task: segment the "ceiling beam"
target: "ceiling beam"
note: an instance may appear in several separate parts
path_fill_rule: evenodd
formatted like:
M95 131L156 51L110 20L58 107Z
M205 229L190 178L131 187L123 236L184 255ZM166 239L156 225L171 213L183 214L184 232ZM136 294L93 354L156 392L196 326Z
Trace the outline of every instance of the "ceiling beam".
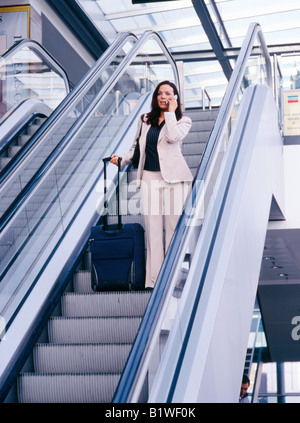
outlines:
M195 10L197 14L206 33L211 45L222 68L227 79L229 80L232 73L232 68L230 63L228 59L224 53L224 48L221 41L214 24L212 20L207 7L204 0L192 0Z
M74 0L46 0L59 15L68 26L71 31L75 34L85 47L95 59L99 58L109 46L107 42L84 12L77 2Z
M215 2L215 0L210 0L211 5L217 18L219 24L221 28L222 33L227 44L227 47L232 47L231 41L229 37L225 26L221 16L218 8Z
M180 10L188 8L192 8L192 4L191 4L190 0L186 0L185 2L179 1L181 2L169 2L150 5L147 4L147 7L140 8L114 12L108 13L105 15L105 19L109 20L120 19L148 14L160 13L162 12L169 11Z

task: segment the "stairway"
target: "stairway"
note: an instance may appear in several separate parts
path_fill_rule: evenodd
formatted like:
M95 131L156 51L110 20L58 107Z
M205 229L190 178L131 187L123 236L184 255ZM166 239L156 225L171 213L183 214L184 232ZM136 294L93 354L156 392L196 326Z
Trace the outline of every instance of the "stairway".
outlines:
M0 158L0 170L2 170L10 161L21 149L30 139L34 135L44 122L47 118L36 117L16 138L7 148L5 152L3 152Z
M24 373L19 377L18 384L19 402L26 403L78 403L106 403L111 401L146 307L150 295L148 291L134 292L116 292L94 293L91 289L90 272L80 271L73 276L74 292L65 293L61 299L62 314L51 318L48 323L48 334L49 342L36 345L33 352L34 373Z
M218 113L218 109L212 110L200 110L196 109L194 110L189 110L184 113L185 115L190 117L192 121L192 126L190 131L187 137L183 140L182 151L185 158L189 166L194 178L198 168L203 154L212 129Z
M26 160L21 174L17 177L11 178L12 179L8 184L4 184L2 188L2 194L0 208L0 217L2 216L16 198L26 186L36 172L51 153L58 142L62 139L62 135L66 133L75 120L74 117L68 117L56 132L47 138L41 145L39 144L35 147L30 160ZM13 159L14 155L18 153L29 141L38 130L46 118L36 118L28 128L13 141L13 145L10 145L3 153L4 156L0 158L1 170Z
M61 298L61 315L51 317L48 323L48 343L38 343L33 350L33 371L28 373L21 373L17 380L18 390L18 399L20 403L54 403L58 402L67 403L88 402L107 403L111 402L121 374L137 332L151 294L149 291L112 292L94 293L91 288L91 279L89 254L87 251L86 270L78 270L73 277L73 285L70 292L66 292ZM193 124L190 132L183 143L183 152L194 176L198 167L207 141L216 117L217 111L202 111L196 110L185 113L192 118ZM143 223L142 216L125 215L122 219L124 223L129 222L136 222ZM135 177L136 170L131 170L128 174L128 182L132 181ZM110 222L116 221L116 216L111 216Z

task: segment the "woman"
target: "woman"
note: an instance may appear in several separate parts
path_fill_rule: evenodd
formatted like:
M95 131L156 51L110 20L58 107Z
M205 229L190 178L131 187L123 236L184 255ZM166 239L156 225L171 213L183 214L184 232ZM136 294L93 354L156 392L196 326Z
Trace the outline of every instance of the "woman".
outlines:
M137 133L136 140L139 133L140 157L137 172L137 179L141 181L141 189L147 246L146 276L145 287L149 289L153 288L170 242L183 206L185 198L192 180L192 175L181 152L182 140L188 133L191 127L191 118L183 116L181 108L179 95L176 85L169 81L162 81L155 89L152 99L152 108L150 112L142 116ZM122 156L121 166L130 164L132 160L136 141L130 151ZM113 164L118 164L118 155L114 154L111 159ZM165 224L165 244L164 241L163 220Z

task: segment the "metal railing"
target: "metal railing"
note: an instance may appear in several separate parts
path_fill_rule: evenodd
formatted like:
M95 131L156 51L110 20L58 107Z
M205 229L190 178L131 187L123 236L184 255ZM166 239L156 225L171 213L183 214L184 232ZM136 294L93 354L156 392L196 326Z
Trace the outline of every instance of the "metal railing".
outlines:
M211 98L208 93L206 89L207 88L202 88L202 110L205 110L206 109L205 102L205 98L207 98L208 102L208 109L211 110Z

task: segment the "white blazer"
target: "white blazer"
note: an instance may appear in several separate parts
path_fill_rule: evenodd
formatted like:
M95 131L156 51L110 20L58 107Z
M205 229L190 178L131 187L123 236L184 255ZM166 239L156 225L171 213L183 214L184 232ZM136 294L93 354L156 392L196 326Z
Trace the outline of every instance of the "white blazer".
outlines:
M182 146L182 141L189 131L191 127L192 122L190 118L185 116L178 121L174 112L164 112L165 124L160 132L157 146L160 168L162 177L166 182L171 183L189 181L193 180L192 174L182 154L181 148ZM147 134L151 126L141 120L135 137L135 141L130 151L122 156L121 166L130 164L133 157L134 149L136 144L136 140L140 131L140 125L142 125L141 135L139 140L140 146L140 156L139 165L137 171L137 179L141 180L145 162L145 151Z

